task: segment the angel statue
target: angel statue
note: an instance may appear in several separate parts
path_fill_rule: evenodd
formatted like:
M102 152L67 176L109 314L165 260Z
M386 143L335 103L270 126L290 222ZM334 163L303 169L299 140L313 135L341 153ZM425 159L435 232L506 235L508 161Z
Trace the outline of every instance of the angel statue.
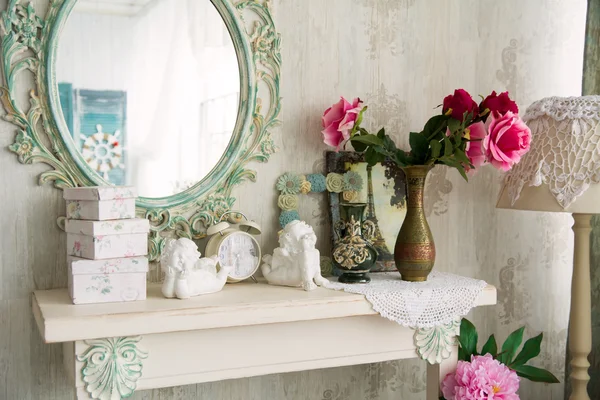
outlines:
M162 294L168 298L173 298L186 299L192 296L217 292L221 290L225 284L229 273L232 271L232 267L221 267L218 273L216 266L218 260L216 256L208 258L200 258L201 254L198 250L197 246L192 240L185 238L176 239L169 239L161 256L160 260L161 268L165 273L165 278L162 288Z
M303 221L293 221L287 224L279 236L279 247L275 249L273 255L264 255L261 270L269 284L296 287L301 287L307 291L315 289L317 285L324 286L329 281L321 276L320 265L320 253L315 247L317 238L312 227Z

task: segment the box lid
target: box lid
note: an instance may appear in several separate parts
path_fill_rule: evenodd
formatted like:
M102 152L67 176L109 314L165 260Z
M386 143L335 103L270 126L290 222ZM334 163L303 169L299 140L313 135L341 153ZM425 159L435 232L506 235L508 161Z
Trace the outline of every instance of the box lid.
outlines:
M137 193L136 188L129 186L97 186L93 187L88 187L66 188L63 191L63 198L67 200L90 200L92 201L120 199L129 198L137 198Z
M65 225L65 231L68 233L73 233L82 234L90 236L111 235L122 234L145 233L149 233L149 220L141 218L134 218L130 219L126 219L99 221L91 220L81 220L67 219Z
M91 260L72 256L68 256L67 259L70 269L72 275L97 274L139 273L143 273L148 272L148 258L145 256L132 257L97 260Z

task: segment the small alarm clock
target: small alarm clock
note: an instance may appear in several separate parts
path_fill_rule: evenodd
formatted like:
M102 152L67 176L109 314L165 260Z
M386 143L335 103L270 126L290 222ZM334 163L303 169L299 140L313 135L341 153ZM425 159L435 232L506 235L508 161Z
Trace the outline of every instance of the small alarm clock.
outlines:
M261 258L261 252L259 244L254 236L259 235L261 230L258 224L248 220L246 216L238 212L228 212L223 214L217 223L207 229L207 235L212 236L208 241L205 251L205 257L217 256L219 266L231 267L232 271L229 275L227 282L232 283L236 283L251 277L259 269ZM229 214L235 214L230 220L235 220L237 216L241 216L246 220L240 222L235 225L231 225L222 218Z

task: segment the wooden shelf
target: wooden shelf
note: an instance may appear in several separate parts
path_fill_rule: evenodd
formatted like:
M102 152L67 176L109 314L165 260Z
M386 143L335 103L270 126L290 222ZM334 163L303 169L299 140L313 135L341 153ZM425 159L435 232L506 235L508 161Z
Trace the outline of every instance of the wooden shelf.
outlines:
M273 286L262 283L244 283L226 285L222 292L183 300L163 298L159 285L149 285L146 301L81 305L73 305L66 289L39 291L34 292L32 305L36 321L45 343L66 342L111 337L140 335L244 326L362 316L377 314L367 300L361 295L319 288L309 293L301 289ZM479 296L476 306L496 304L496 288L489 284Z

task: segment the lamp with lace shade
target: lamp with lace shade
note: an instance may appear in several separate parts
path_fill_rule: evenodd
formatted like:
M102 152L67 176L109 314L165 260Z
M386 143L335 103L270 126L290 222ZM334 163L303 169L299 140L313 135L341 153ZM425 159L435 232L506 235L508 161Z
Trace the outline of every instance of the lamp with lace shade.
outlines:
M569 349L572 356L570 378L572 386L571 400L589 400L587 385L589 381L588 366L588 357L592 347L590 265L590 222L592 215L600 213L600 96L564 97L545 98L533 103L522 118L532 131L531 149L507 175L497 204L498 208L551 212L565 212L574 214L574 261L571 294L569 333Z

